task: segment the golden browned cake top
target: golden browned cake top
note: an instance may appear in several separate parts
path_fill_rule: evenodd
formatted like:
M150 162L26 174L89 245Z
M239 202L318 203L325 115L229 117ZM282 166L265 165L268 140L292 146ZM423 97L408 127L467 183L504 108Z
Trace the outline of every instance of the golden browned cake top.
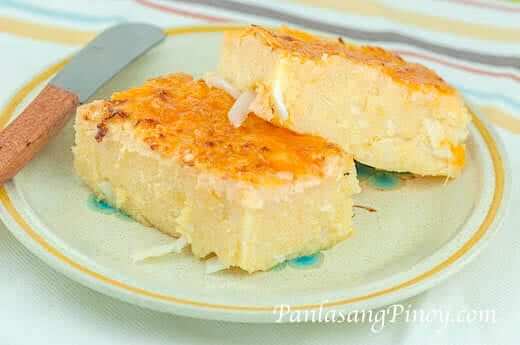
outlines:
M96 138L100 143L110 130L110 123L121 121L132 121L136 135L154 151L159 153L164 157L178 157L183 164L214 173L221 177L265 185L280 185L304 177L320 177L324 175L326 158L343 154L338 147L314 136L300 135L283 128L278 128L250 113L240 128L233 127L228 120L227 114L235 100L222 89L210 87L202 80L194 80L191 76L183 74L173 74L148 81L142 86L113 94L110 101L104 103L103 118L99 124Z
M360 46L346 43L340 38L337 40L326 39L304 32L285 27L282 27L276 30L271 30L257 26L252 26L242 31L242 35L254 35L263 39L266 44L275 49L281 49L303 57L315 59L320 58L325 55L338 55L355 62L378 68L393 78L394 80L402 82L413 88L418 88L422 86L426 86L433 87L443 93L452 93L456 91L433 71L420 64L411 63L407 62L398 55L390 52L382 48L373 46Z

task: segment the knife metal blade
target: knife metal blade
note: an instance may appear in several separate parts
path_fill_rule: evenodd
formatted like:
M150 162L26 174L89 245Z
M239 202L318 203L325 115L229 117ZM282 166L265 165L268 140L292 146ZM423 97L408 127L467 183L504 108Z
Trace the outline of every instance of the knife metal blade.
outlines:
M78 96L81 103L87 100L94 92L131 62L164 39L165 35L161 29L152 25L137 23L125 23L110 28L104 31L74 56L70 62L51 80L50 84L65 89L74 93Z

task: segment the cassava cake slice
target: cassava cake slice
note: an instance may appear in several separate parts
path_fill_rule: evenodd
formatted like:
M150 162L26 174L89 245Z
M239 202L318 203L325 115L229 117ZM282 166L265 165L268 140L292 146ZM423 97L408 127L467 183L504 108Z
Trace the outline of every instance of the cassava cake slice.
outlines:
M279 126L285 127L300 133L319 136L338 145L360 162L384 170L407 172L423 175L457 176L463 167L465 158L465 141L468 134L469 113L459 93L431 70L421 65L407 62L397 55L378 47L351 45L340 39L335 40L323 38L284 27L272 31L255 25L245 29L231 30L225 33L218 72L219 76L239 92L252 91L256 93L256 97L249 107L257 115Z
M173 236L184 236L195 256L202 258L214 253L223 265L239 267L250 272L269 269L284 260L329 248L351 234L352 203L351 196L359 190L352 156L319 137L298 134L284 128L279 128L251 113L238 129L230 124L227 114L236 100L227 93L184 74L175 74L148 81L142 86L113 94L110 100L93 102L80 107L77 112L75 127L76 132L74 154L76 172L96 194L141 222Z

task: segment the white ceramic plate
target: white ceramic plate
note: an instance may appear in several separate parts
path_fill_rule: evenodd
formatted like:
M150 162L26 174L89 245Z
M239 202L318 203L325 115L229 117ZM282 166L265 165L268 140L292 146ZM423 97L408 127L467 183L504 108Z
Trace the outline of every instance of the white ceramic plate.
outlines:
M509 185L503 152L493 132L475 116L469 141L469 157L462 176L454 180L373 174L370 170L362 183L363 191L355 200L356 204L375 208L375 213L356 207L354 222L357 230L352 238L308 260L294 261L269 272L250 275L234 272L222 272L211 275L204 274L204 263L186 253L169 256L135 265L130 258L133 253L172 239L130 220L115 211L98 209L89 203L90 193L75 176L72 167L72 123L32 162L14 180L0 189L1 217L16 237L34 253L58 270L87 286L126 301L159 310L193 317L250 322L269 322L279 318L272 310L282 304L291 305L293 310L309 310L321 307L343 312L386 305L424 291L458 270L478 253L496 230L503 210ZM197 27L171 30L167 40L124 70L93 98L108 97L113 91L141 84L145 79L170 72L181 71L197 75L215 69L223 27ZM40 74L22 90L4 110L1 121L6 121L19 111L40 90L47 78L62 67L60 62ZM389 183L398 183L392 190L379 190Z

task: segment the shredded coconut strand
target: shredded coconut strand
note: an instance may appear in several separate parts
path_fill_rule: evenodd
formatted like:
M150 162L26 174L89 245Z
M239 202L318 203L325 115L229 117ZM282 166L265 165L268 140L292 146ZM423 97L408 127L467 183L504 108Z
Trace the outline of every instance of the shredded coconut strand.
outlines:
M173 253L180 253L188 244L187 239L183 236L178 239L170 243L159 245L140 251L132 256L134 263L140 262L150 258L164 256Z
M217 256L213 257L212 257L205 261L205 273L207 274L211 274L224 270L225 270L230 267L225 265L219 260Z
M206 84L212 87L218 88L223 90L230 94L230 95L236 99L240 96L241 92L231 84L223 78L214 73L207 73L203 78Z
M282 94L279 80L276 80L274 84L272 93L275 106L281 119L286 120L288 119L288 113L287 108L286 108L284 103Z
M247 117L247 116L250 111L250 106L256 97L256 93L252 91L246 91L240 95L231 108L228 113L228 118L232 125L237 128L240 127Z

